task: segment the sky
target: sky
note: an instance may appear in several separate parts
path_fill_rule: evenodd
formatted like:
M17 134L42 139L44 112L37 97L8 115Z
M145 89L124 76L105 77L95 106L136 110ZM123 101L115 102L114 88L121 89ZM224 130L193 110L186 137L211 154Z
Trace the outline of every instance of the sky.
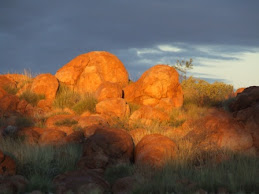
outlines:
M53 74L60 68L78 55L92 51L107 51L116 55L123 63L127 69L131 79L137 80L141 74L149 68L157 64L165 64L174 65L177 60L186 60L193 59L194 68L187 75L207 80L208 82L221 81L234 85L235 88L259 85L259 0L253 0L172 0L78 0L74 1L68 0L0 0L0 73L21 73L26 69L36 74L49 72Z

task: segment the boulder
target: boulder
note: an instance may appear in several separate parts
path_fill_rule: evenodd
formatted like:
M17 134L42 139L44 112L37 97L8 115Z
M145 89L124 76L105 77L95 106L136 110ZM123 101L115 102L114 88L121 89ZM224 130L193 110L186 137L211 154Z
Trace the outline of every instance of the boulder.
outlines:
M0 88L10 87L15 88L16 87L16 83L7 77L5 76L7 75L0 75Z
M133 158L133 151L134 145L131 137L126 131L121 129L103 128L97 128L94 134L88 138L84 144L83 149L83 156L79 164L80 167L86 167L91 169L100 168L105 168L110 165L113 165L123 163L130 163Z
M241 93L246 89L244 88L239 88L235 91L234 96L235 97L240 93Z
M59 85L58 81L55 76L52 75L48 73L46 74L41 74L37 76L33 79L33 82L31 88L32 92L36 93L37 94L41 94L45 96L45 99L52 100L52 101L55 99L56 95Z
M122 98L122 88L119 84L115 83L107 82L103 82L98 88L95 93L95 97L97 98L98 102L109 99L114 98Z
M135 186L138 182L136 178L137 177L131 176L127 176L129 177L124 177L117 180L115 182L112 186L112 190L113 194L129 194L133 193Z
M9 112L16 112L18 103L19 103L19 98L17 96L13 95L7 94L6 90L5 92L0 86L0 114L6 113Z
M79 92L84 93L88 92L90 93L94 93L100 85L104 82L108 81L114 83L116 83L122 87L126 86L128 83L128 73L123 64L116 56L110 53L102 51L95 51L80 55L79 55L57 71L56 76L59 81L69 86Z
M65 132L53 129L45 129L44 133L40 136L39 143L40 144L47 144L56 145L63 144L65 140L66 134Z
M247 88L241 93L239 93L232 103L230 105L230 107L229 107L232 112L236 112L241 110L252 106L258 102L259 100L259 86L252 86Z
M160 121L160 122L169 120L170 118L168 114L150 106L143 106L138 109L139 110L134 111L132 115L130 117L129 123L132 124L133 124L140 121L142 124L149 125L154 121Z
M200 148L204 150L219 149L226 149L232 151L247 151L253 147L253 139L251 135L249 130L247 130L243 124L235 120L230 113L225 112L223 111L215 110L209 114L205 117L197 121L196 122L193 127L194 130L190 131L184 138L191 138L192 142L196 142Z
M79 117L73 115L69 115L63 114L65 115L55 115L50 117L46 120L45 124L47 128L52 128L61 131L65 132L68 136L69 135L74 132L73 127L73 126L77 125Z
M126 101L134 103L141 105L146 105L154 107L163 109L169 111L176 107L181 107L183 103L183 92L179 80L178 72L173 68L167 65L157 65L144 72L144 73L137 82L131 84L124 88L124 96Z
M67 143L82 143L85 137L84 138L84 133L81 131L76 131L74 132L69 135L65 137L64 141Z
M138 128L136 129L134 129L129 132L129 133L131 136L133 140L135 145L137 145L140 140L145 136L149 134L149 133L146 129Z
M135 164L140 165L147 165L153 167L161 167L171 160L175 159L177 156L177 146L172 140L165 136L158 134L150 134L152 135L147 135L143 137L139 143L137 145L134 152Z
M20 175L8 176L4 176L0 175L0 193L16 194L19 193L25 193L25 191L26 187L29 182L26 178Z
M54 178L53 183L55 187L56 191L55 193L59 194L68 193L104 193L110 190L110 186L108 182L103 179L102 173L97 170L93 170L87 169L89 170L78 170L69 172L59 175L58 176Z
M33 144L34 144L38 143L39 137L40 139L40 134L31 128L23 128L18 131L18 136L26 138L25 139L26 143Z
M14 160L9 156L5 155L0 149L0 175L12 175L16 174L16 164Z
M124 99L120 98L112 98L110 99L104 100L100 102L96 105L96 112L107 118L116 117L122 118L129 115L130 114L130 110L129 106Z
M92 115L90 116L81 116L78 121L79 126L81 126L83 128L89 127L94 125L107 126L108 126L108 123L102 116L98 115Z

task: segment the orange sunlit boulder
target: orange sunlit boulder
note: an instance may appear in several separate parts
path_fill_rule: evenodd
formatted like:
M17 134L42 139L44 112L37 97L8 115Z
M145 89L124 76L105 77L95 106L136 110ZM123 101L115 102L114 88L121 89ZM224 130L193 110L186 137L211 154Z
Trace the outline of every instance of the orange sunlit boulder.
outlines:
M128 73L123 64L116 56L108 52L102 51L94 51L85 54L79 55L57 71L55 75L59 81L73 88L77 91L83 93L87 92L94 93L100 85L102 83L108 81L114 83L118 83L122 87L126 86L128 82Z
M175 107L181 107L183 103L183 92L181 86L179 82L179 76L177 71L173 68L167 65L157 65L144 72L144 73L137 82L131 84L124 88L124 92L125 98L127 102L131 102L142 105L148 105L153 107L160 108L170 111Z

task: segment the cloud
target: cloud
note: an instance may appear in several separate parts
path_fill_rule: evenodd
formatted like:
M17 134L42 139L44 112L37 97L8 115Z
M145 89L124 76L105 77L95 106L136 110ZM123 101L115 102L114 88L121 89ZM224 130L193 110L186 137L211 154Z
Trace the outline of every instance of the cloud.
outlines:
M159 50L167 52L179 52L183 50L181 48L170 45L159 45L157 46Z

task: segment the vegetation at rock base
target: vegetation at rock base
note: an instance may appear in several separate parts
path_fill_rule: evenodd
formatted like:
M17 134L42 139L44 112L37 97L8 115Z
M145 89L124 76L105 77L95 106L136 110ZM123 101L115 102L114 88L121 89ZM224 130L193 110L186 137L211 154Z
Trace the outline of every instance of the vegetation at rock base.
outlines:
M78 121L70 119L65 119L60 121L59 121L54 124L57 126L68 126L68 127L78 124Z
M40 94L36 94L29 90L25 90L19 97L21 99L27 100L26 101L34 106L36 106L39 101L45 99L45 95Z

